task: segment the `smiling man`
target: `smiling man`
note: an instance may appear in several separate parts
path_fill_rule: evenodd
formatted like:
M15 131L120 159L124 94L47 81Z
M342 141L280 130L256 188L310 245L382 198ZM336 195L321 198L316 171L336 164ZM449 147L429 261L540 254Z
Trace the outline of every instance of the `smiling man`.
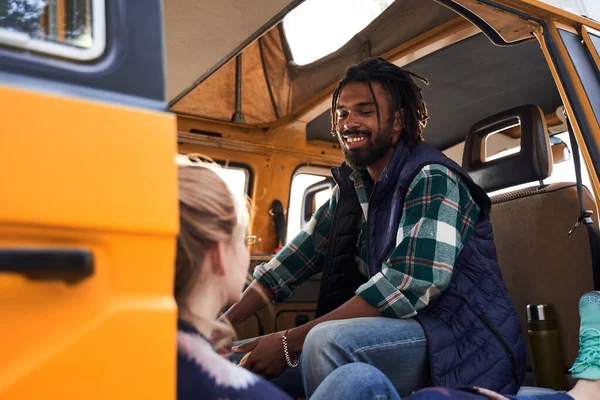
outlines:
M402 396L431 384L448 387L472 385L515 394L525 377L525 351L518 316L504 286L497 261L489 215L491 204L488 197L457 164L423 141L421 134L429 115L420 90L412 79L425 80L380 58L369 58L347 70L333 95L331 111L332 132L339 140L346 162L331 170L337 184L329 203L320 208L301 232L268 263L258 266L254 273L255 280L239 302L224 315L235 325L263 306L265 297L278 303L290 298L294 289L316 273L323 272L316 319L297 328L264 336L234 348L237 353L251 352L244 366L269 378L285 372L279 381L288 383L299 363L306 396L310 396L327 375L344 364L360 361L375 366L389 378Z

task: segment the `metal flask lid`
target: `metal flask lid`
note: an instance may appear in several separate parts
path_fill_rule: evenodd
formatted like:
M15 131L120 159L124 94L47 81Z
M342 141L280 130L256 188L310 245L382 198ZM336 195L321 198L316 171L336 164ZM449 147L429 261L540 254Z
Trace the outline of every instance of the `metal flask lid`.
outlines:
M527 305L527 316L528 320L533 321L555 320L554 310L550 304L535 304L533 305Z

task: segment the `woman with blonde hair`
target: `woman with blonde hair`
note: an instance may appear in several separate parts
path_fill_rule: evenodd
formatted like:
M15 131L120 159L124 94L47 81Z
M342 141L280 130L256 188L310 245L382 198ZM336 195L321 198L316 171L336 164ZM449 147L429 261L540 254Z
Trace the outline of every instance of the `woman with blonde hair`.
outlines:
M179 166L179 177L180 232L177 239L176 269L174 294L179 312L177 343L177 385L178 399L290 399L287 395L268 382L248 371L231 363L216 352L216 345L208 341L215 329L228 330L215 321L224 306L232 304L239 300L247 275L249 263L249 255L245 242L246 224L237 211L244 207L236 207L233 197L223 180L214 172L208 168L197 166Z

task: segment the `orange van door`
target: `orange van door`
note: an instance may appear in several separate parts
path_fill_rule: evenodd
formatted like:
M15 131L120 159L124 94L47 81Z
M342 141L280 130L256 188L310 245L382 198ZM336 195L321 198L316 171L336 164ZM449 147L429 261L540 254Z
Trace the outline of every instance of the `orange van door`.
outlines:
M174 242L177 229L176 142L175 118L165 111L161 0L105 0L14 1L0 3L0 188L0 399L171 399L175 397L175 353L176 313L172 294Z

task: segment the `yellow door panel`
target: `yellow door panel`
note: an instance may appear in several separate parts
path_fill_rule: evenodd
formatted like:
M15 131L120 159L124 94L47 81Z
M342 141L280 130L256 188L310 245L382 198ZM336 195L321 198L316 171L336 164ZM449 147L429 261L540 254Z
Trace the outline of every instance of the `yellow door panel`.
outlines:
M175 119L171 114L132 109L119 105L97 104L88 101L68 99L0 87L0 97L3 101L3 139L0 178L5 188L10 189L10 196L3 197L0 219L7 222L11 221L71 225L115 229L122 231L162 232L175 229L176 191L174 156L176 150Z
M88 250L93 256L93 274L78 281L31 279L17 273L0 270L0 399L74 398L99 399L118 398L169 399L175 396L175 360L176 308L172 298L173 266L177 225L177 186L174 159L176 151L175 118L167 113L73 99L0 86L0 99L3 105L3 129L0 150L0 181L3 189L0 199L0 256L13 249Z

